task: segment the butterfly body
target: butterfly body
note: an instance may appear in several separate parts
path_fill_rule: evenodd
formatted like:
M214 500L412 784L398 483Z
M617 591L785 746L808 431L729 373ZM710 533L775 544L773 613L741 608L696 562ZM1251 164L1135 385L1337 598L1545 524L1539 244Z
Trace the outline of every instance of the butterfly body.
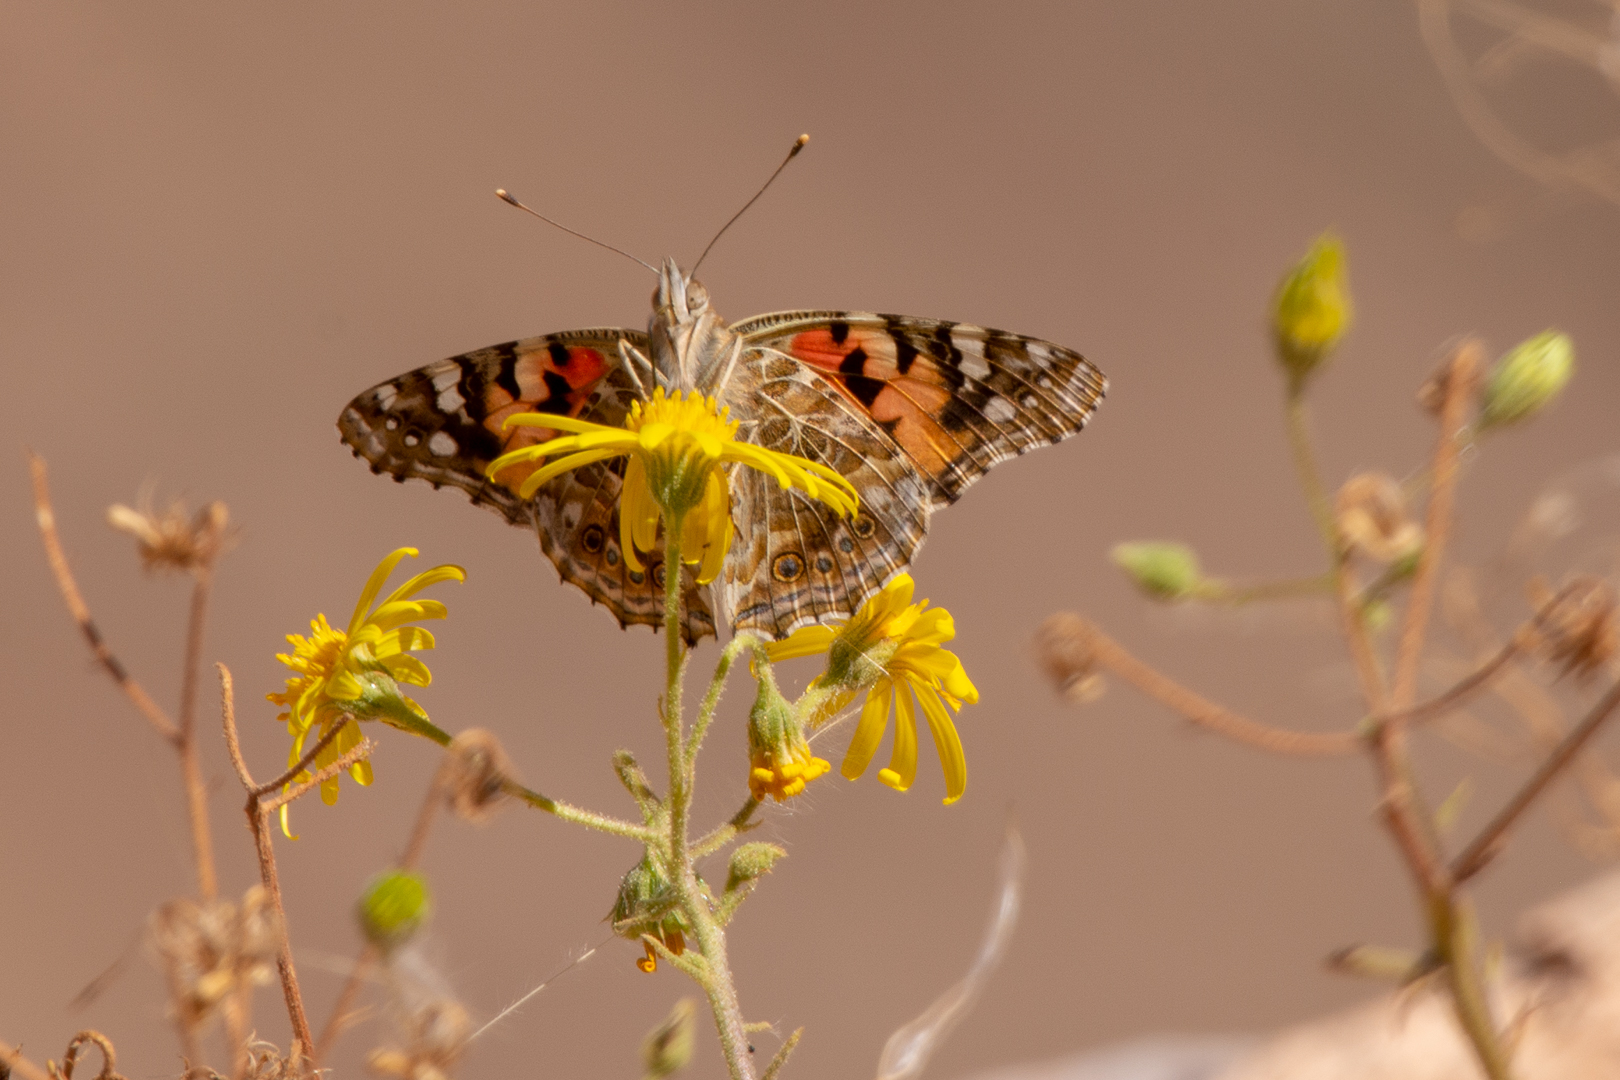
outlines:
M751 469L734 467L729 480L737 537L717 582L684 588L683 634L690 642L717 632L712 588L731 627L781 638L805 623L847 616L908 565L925 538L930 517L998 461L1079 432L1107 389L1103 374L1077 353L1048 342L960 323L856 312L807 311L767 314L729 325L710 307L706 290L669 260L664 265L647 332L608 328L564 332L492 346L412 371L356 396L338 420L344 441L377 472L457 486L516 525L533 528L560 575L609 608L622 623L661 624L664 569L657 557L632 571L619 548L617 508L622 472L616 462L598 462L554 478L527 500L515 493L522 474L489 481L484 470L503 452L555 437L547 428L502 426L518 412L563 414L613 426L622 424L631 404L660 388L712 395L738 424L737 438L827 464L852 482L862 506L851 520Z

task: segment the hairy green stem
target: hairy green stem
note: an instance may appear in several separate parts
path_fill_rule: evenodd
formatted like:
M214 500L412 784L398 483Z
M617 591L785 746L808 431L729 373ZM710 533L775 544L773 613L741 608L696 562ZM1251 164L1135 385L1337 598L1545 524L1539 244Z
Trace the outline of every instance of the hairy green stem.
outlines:
M741 651L755 647L756 642L752 636L745 633L734 636L723 651L708 689L700 706L699 713L690 737L686 745L686 762L688 770L694 768L696 756L709 727L712 723L730 670Z
M704 989L710 1003L724 1057L732 1080L753 1080L745 1028L728 963L724 932L714 917L709 897L694 873L692 851L687 831L696 763L689 753L682 712L683 681L686 656L681 636L681 539L684 522L673 514L665 522L665 617L667 686L663 718L668 743L669 781L667 846L670 859L671 880L682 909L692 929L704 963L686 968ZM699 732L694 730L691 749L694 756ZM718 691L711 688L710 696L717 703ZM723 682L723 675L717 674L716 683Z
M508 780L502 783L502 790L507 794L519 799L536 808L552 814L560 819L603 832L635 840L642 843L653 843L659 839L658 834L645 826L580 808L567 803L556 801L513 781Z

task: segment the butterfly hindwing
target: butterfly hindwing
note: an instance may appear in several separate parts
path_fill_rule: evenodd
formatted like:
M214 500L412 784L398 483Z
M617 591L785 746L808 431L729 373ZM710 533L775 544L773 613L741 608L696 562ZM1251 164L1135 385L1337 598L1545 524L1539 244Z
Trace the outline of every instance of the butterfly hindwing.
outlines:
M781 638L803 624L850 616L861 602L907 566L925 536L931 509L931 490L878 424L802 363L767 346L747 348L723 394L738 424L738 436L770 449L791 453L825 464L848 479L860 494L861 508L852 520L841 518L826 505L795 490L784 491L773 478L751 469L734 467L731 474L732 512L739 532L723 571L724 602L734 627Z
M731 327L749 344L776 349L807 365L880 426L932 484L934 505L948 505L991 466L1004 459L1061 440L1080 431L1107 389L1102 373L1076 352L1046 341L963 323L859 312L807 311L759 315Z
M378 385L356 397L342 413L338 426L345 442L377 472L459 487L477 504L492 508L512 524L537 530L541 545L562 576L608 607L622 623L662 624L661 584L651 582L657 568L649 563L642 572L629 571L619 551L617 509L620 477L602 464L550 480L531 500L520 499L514 490L528 472L508 469L499 484L487 480L485 470L499 454L561 434L541 427L502 428L508 416L523 412L563 414L611 426L620 426L636 394L636 379L623 366L622 355L632 349L646 355L646 335L636 331L609 328L561 332L492 346L432 364ZM690 642L715 631L705 589L688 592L684 633Z

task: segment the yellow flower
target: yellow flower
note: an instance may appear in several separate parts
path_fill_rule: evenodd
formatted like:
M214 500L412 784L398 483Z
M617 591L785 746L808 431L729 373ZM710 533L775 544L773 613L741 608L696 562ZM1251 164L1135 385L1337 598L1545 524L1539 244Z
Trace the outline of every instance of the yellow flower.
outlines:
M1304 258L1279 283L1272 310L1273 331L1280 359L1295 379L1303 380L1330 354L1349 327L1352 316L1352 303L1346 279L1344 246L1338 237L1329 231L1318 238Z
M830 763L812 754L803 729L803 722L793 706L780 694L770 665L760 665L757 672L758 692L749 717L748 736L750 768L747 784L754 799L762 801L769 796L780 802L802 793L808 783L830 771Z
M622 429L553 414L523 413L507 418L505 426L530 427L575 433L505 453L489 465L486 475L527 499L554 477L589 463L628 455L620 507L621 546L630 569L642 570L635 551L655 551L660 518L682 521L682 562L699 565L697 583L712 582L721 569L733 532L726 464L739 463L774 476L784 490L796 487L846 516L854 515L859 499L850 483L825 464L736 440L737 425L712 397L678 391L667 397L660 387L649 402L634 402Z
M311 636L287 635L294 652L276 656L296 674L287 679L284 691L267 695L268 700L286 709L279 715L293 739L288 765L300 760L311 731L318 728L317 741L341 723L343 729L312 763L316 770L329 765L362 741L356 721L378 719L404 730L446 743L449 737L429 723L423 709L399 691L398 682L426 687L432 680L427 666L409 653L435 647L433 635L412 622L446 617L446 607L438 601L410 599L425 588L446 580L465 581L464 569L443 564L410 578L380 603L373 605L387 578L402 558L419 554L414 548L399 548L383 559L369 577L345 631L333 628L321 613L311 622ZM351 765L349 775L362 786L371 784L372 770L368 760ZM321 784L322 800L329 805L337 802L340 778L333 776ZM281 807L282 829L290 838L286 806ZM293 782L305 782L312 775L306 769Z
M978 701L978 693L957 656L940 646L954 637L954 623L947 610L927 608L928 600L911 604L915 584L909 574L900 574L841 627L819 625L802 628L785 640L763 646L772 661L826 652L829 656L827 669L815 682L830 693L819 714L822 720L845 707L863 687L868 692L854 737L841 766L842 775L853 780L864 774L886 730L892 703L897 720L890 765L879 772L879 780L900 791L908 790L914 780L917 763L916 710L919 704L940 756L946 783L946 805L959 799L966 788L966 760L949 711Z

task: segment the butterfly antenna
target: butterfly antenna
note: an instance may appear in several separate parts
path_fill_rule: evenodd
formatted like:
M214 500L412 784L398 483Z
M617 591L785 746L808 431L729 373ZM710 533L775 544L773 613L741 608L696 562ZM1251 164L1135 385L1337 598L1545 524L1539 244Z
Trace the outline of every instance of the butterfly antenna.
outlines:
M635 261L656 275L660 272L649 263L625 251L570 228L534 210L521 202L504 189L497 189L495 193L500 199L567 233Z
M784 159L759 190L719 231L705 248L689 274L688 278L695 274L698 268L721 237L766 191L788 165L808 143L810 138L808 134L800 134Z

